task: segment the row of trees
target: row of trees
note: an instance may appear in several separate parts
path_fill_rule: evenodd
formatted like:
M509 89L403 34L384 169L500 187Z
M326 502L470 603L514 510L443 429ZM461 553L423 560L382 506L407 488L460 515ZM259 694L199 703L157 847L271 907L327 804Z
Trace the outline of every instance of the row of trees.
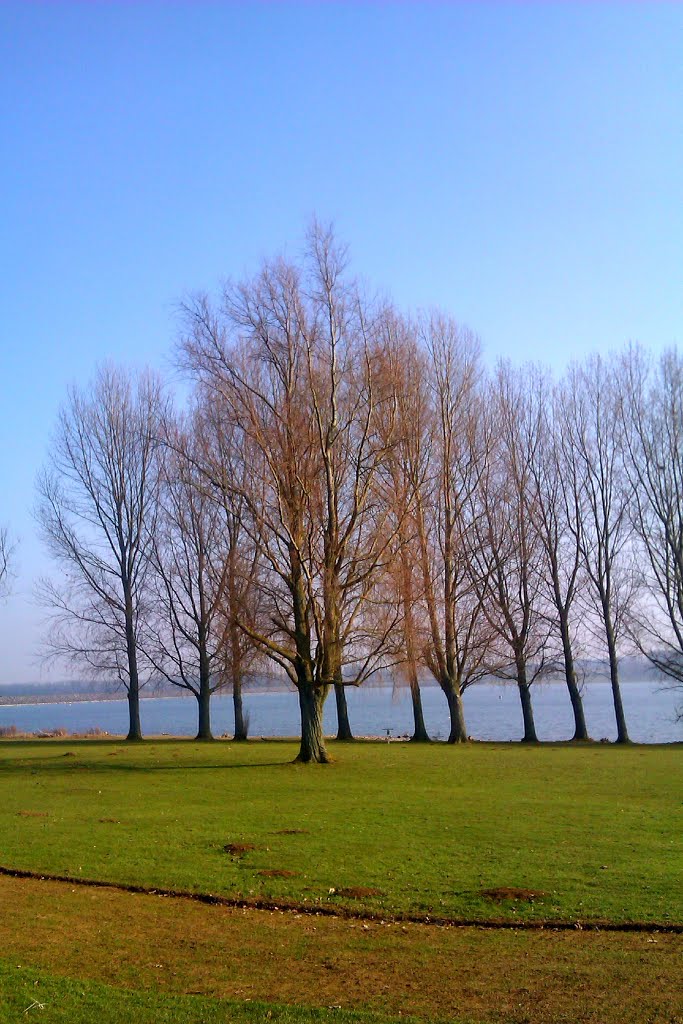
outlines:
M425 739L419 679L428 670L443 690L451 716L450 743L467 740L462 693L489 673L514 680L519 690L526 742L536 741L531 687L544 672L563 670L573 708L576 740L588 738L574 662L586 650L607 652L619 742L629 740L619 689L618 656L627 638L667 674L683 680L683 361L674 351L655 363L635 347L608 361L595 357L569 370L558 384L538 367L514 368L506 363L485 374L477 339L443 314L409 318L366 293L347 273L346 254L328 230L313 226L302 262L270 261L252 278L226 287L216 302L201 294L183 304L179 362L195 385L187 412L174 412L158 377L105 367L87 392L72 391L60 417L48 467L39 480L38 518L60 574L42 585L43 599L53 612L49 649L94 673L115 676L128 691L131 739L140 739L139 694L142 678L162 677L195 693L199 708L199 738L210 738L210 694L222 686L234 692L237 738L245 738L240 689L246 672L265 660L287 675L299 695L302 761L326 762L321 710L331 690L336 696L339 739L352 738L344 690L385 669L401 675L412 692L416 740Z

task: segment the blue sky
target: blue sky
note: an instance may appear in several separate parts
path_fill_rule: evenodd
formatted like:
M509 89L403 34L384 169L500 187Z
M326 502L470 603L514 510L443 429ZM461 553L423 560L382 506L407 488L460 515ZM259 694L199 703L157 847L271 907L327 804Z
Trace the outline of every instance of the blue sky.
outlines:
M656 350L683 341L683 4L494 3L453 4L0 4L0 188L0 518L20 536L19 573L12 596L0 610L0 683L37 678L38 611L31 603L32 580L47 569L30 515L35 478L68 383L88 381L97 362L107 357L171 370L175 302L189 289L212 288L286 245L295 254L310 215L335 222L339 235L350 244L354 268L405 307L443 306L481 335L487 358L542 359L555 365L635 339Z

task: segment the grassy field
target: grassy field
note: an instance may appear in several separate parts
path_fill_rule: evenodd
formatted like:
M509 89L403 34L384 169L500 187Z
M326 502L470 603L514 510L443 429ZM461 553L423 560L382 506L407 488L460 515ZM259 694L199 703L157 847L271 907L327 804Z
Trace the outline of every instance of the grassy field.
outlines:
M106 742L42 742L0 743L0 864L99 879L233 895L352 905L359 903L338 892L356 888L377 890L360 901L365 908L465 918L525 917L623 921L683 921L683 850L683 748L605 747L481 745L456 750L443 745L359 744L336 747L337 763L326 768L289 765L296 748L280 743L198 745L190 742L161 742L132 747ZM481 891L505 887L524 888L541 894L533 902L489 899ZM254 848L225 852L228 845ZM289 872L285 878L263 872Z
M227 909L169 899L19 879L0 879L0 1022L19 1019L31 988L59 992L40 1020L283 1021L401 1019L483 1021L675 1021L683 983L681 935L440 928L391 920L397 915L507 921L683 923L683 747L469 745L465 748L360 743L335 747L333 766L306 767L290 764L296 747L275 741L242 745L164 741L131 747L108 741L0 741L0 864L11 868L310 906L375 912L376 922Z

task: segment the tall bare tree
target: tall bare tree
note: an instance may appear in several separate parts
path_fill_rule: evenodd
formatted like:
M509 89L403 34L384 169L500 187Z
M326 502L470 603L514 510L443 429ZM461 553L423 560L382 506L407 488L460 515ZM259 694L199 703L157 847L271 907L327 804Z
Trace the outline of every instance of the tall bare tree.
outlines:
M628 611L633 599L633 576L630 564L630 526L628 514L629 498L625 483L623 457L623 425L614 367L595 355L582 366L570 368L564 382L562 435L572 450L571 458L576 469L584 510L580 544L583 562L590 584L588 589L599 624L599 634L608 652L610 677L619 744L629 740L619 681L619 642L624 633Z
M357 601L365 595L368 575L377 559L378 545L382 543L375 510L370 508L373 492L373 480L385 451L378 429L377 407L381 402L382 377L378 374L373 351L377 343L376 317L362 301L356 286L345 281L346 251L336 243L331 231L314 223L308 237L312 275L307 313L299 317L299 327L306 355L308 384L321 472L321 493L312 492L320 503L314 514L321 524L322 612L319 628L322 653L321 678L334 686L338 721L337 740L352 739L344 688L343 666L350 639L344 628L355 621Z
M544 555L543 576L560 635L564 672L574 718L574 740L587 740L588 736L581 692L577 676L575 657L576 631L574 621L575 601L583 582L581 548L584 512L584 502L574 449L564 435L563 423L566 419L561 406L562 396L554 387L547 374L530 367L530 415L532 419L534 443L531 448L530 470L532 478L533 500L529 506Z
M474 527L474 496L485 470L489 444L483 422L479 340L443 314L433 314L419 322L418 331L426 356L426 377L431 408L430 435L421 441L422 453L428 456L427 470L420 475L419 450L414 460L415 520L422 571L424 601L429 628L429 641L423 652L424 661L446 696L450 718L449 743L459 743L467 740L462 697L466 688L486 675L493 634L484 614L485 590L476 586L475 575L482 569L473 562Z
M473 554L480 568L478 583L486 617L498 638L503 660L496 672L503 677L514 678L519 691L524 727L523 743L537 742L530 687L546 668L547 645L550 631L544 598L543 552L534 523L533 453L538 440L535 421L530 408L526 373L502 362L492 382L488 402L492 448L477 493L476 543Z
M224 635L223 613L228 583L228 548L225 542L223 509L210 492L202 472L203 448L199 414L184 421L173 416L165 425L165 446L158 499L159 505L151 552L153 571L151 578L154 599L150 601L143 634L145 653L157 673L174 685L191 692L198 702L198 740L211 741L210 699L213 693L223 685Z
M393 436L393 443L387 443L385 464L386 488L378 490L378 500L389 510L393 540L387 565L386 582L400 613L396 634L397 677L410 688L414 724L412 742L429 742L429 736L425 724L419 676L424 662L424 651L428 643L428 626L424 619L423 582L421 567L421 552L416 522L417 502L422 498L428 469L432 417L427 386L427 365L424 353L420 350L413 325L398 315L386 321L391 343L388 347L387 371L394 393L394 406L386 434L387 442Z
M248 735L248 718L244 711L243 688L248 672L253 670L259 652L250 634L259 627L259 581L262 567L257 540L248 517L248 506L244 496L247 492L254 493L253 480L262 477L259 473L254 474L258 454L216 393L203 391L198 397L198 418L201 441L198 455L203 487L207 487L213 500L220 506L222 521L224 592L219 607L219 618L222 634L219 680L221 687L232 692L234 715L234 740L245 741ZM245 629L240 628L240 622L245 624Z
M680 684L683 680L683 359L677 350L666 351L656 363L639 348L631 348L624 357L619 376L619 388L624 425L625 469L630 485L630 519L644 556L638 581L641 592L639 607L634 607L629 618L630 631L638 646L655 667Z
M329 234L314 225L303 269L280 260L265 265L255 279L227 288L218 312L202 297L187 305L188 336L183 347L187 363L206 390L217 392L239 428L244 431L254 455L253 471L242 491L244 519L265 564L260 592L270 627L266 629L239 624L265 654L283 668L298 691L302 720L301 761L328 761L322 733L322 707L332 685L345 683L344 668L357 685L376 668L382 649L382 635L368 631L361 609L367 604L372 576L388 543L382 529L382 512L371 504L371 482L381 460L374 415L377 399L374 319L344 275L344 258Z
M47 547L59 570L59 577L42 581L39 593L52 614L47 646L51 656L67 660L83 671L115 679L127 690L129 714L128 740L141 740L139 697L142 683L139 653L139 642L158 505L159 462L158 457L164 401L159 380L149 373L136 374L108 365L100 368L91 386L84 390L72 388L59 416L48 465L39 478L37 516Z

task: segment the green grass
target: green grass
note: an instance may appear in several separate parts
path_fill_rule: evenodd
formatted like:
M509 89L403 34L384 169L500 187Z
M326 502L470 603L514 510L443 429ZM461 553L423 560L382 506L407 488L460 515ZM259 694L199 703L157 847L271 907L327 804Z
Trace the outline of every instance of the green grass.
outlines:
M174 996L153 992L139 992L115 988L93 981L61 978L0 960L0 1024L13 1024L17 1021L37 1018L43 1024L127 1024L134 1021L138 1024L253 1024L267 1021L271 1024L348 1024L384 1024L391 1019L377 1014L331 1009L321 1009L256 1002L241 1003L233 1000L219 1000L194 996ZM401 1018L409 1024L411 1018Z
M290 765L297 748L276 742L245 744L162 741L133 746L105 741L0 741L0 863L6 866L152 886L370 908L374 910L482 919L490 917L682 922L683 747L473 745L462 748L392 744L332 745L335 765L309 767ZM544 893L533 902L494 903L480 891L503 886L520 887ZM382 894L356 903L330 890L359 886L377 889ZM223 852L227 843L252 844L257 848L237 858ZM287 879L259 875L271 869L297 873ZM287 829L306 830L298 834L277 834Z

